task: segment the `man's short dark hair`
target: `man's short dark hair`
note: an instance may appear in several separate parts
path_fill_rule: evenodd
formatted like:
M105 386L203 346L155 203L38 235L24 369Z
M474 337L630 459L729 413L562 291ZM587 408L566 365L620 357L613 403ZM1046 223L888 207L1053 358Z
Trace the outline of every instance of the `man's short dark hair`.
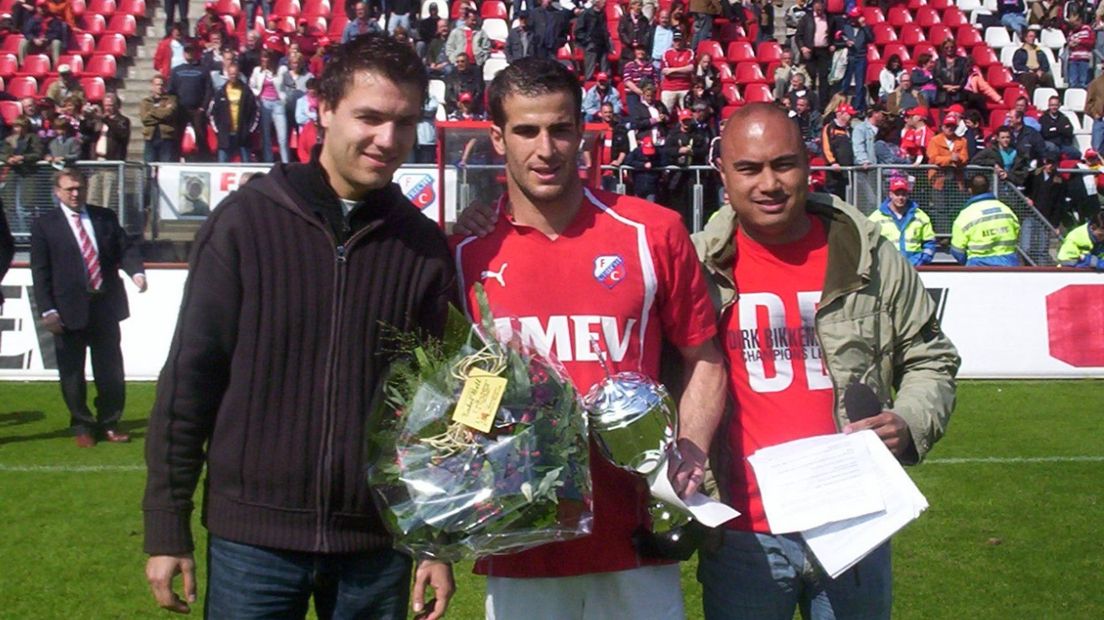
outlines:
M994 135L998 135L1002 133L1007 133L1011 135L1013 131L1011 127L1007 125L1002 125L995 130Z
M428 77L425 67L411 46L399 42L384 34L373 33L359 36L335 48L321 75L319 88L321 100L334 109L345 96L357 73L364 71L371 72L401 86L412 86L420 95L419 105L424 103L428 87Z
M990 178L984 174L976 174L970 178L970 192L971 196L975 196L986 193L991 191Z
M77 181L83 187L85 184L85 177L76 168L70 167L65 167L56 171L53 176L53 183L54 187L60 187L60 183L61 179L66 178Z
M574 112L577 122L582 123L582 94L578 77L561 64L553 60L529 57L517 60L506 67L496 75L488 89L488 99L491 118L494 124L500 128L505 126L506 120L504 101L510 95L536 96L561 92L567 93L572 96Z

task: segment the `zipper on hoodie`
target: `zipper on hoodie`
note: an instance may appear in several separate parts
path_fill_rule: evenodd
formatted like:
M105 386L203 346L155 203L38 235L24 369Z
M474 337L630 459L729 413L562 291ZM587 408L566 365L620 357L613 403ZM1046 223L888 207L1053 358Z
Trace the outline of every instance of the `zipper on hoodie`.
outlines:
M325 379L326 391L322 417L323 441L316 477L318 488L317 499L316 540L315 547L321 552L328 552L330 543L326 534L326 523L329 513L331 500L334 426L336 415L334 408L336 400L337 384L334 375L334 359L340 334L339 329L342 322L345 291L347 279L348 249L358 241L378 227L378 222L372 222L341 244L336 242L330 231L326 231L335 245L334 293L331 318L330 341L326 364Z

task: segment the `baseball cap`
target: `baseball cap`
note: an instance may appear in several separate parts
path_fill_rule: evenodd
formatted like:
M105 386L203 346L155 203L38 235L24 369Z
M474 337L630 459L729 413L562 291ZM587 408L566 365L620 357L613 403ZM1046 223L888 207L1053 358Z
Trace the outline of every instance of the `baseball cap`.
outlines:
M954 114L961 115L965 113L965 108L960 104L955 104L950 105L946 109L947 114Z
M691 110L684 108L680 109L677 116L679 121L692 119L693 116Z
M851 105L846 103L842 103L837 107L836 111L837 113L841 112L853 115L857 112Z
M684 35L680 29L675 29L672 34L672 38L675 40L682 39Z
M944 117L942 125L946 126L957 125L959 121L958 115L951 113L949 113Z
M205 3L205 10L208 11L215 11L217 7L216 3L211 1L209 1Z
M1094 149L1090 148L1084 152L1084 159L1094 159L1100 156L1098 154Z
M652 140L651 136L646 136L640 140L640 145L642 152L646 155L654 155L656 151L654 145L653 138Z
M889 186L890 192L903 191L908 192L910 189L909 181L903 177L895 177L890 181Z
M847 16L850 18L855 19L863 15L862 8L857 5L847 12Z
M907 115L910 116L916 115L921 116L927 116L927 109L923 107L919 106L915 106L907 111Z
M58 66L58 73L70 73L71 71L71 66L68 64L62 64Z
M468 103L472 102L473 99L471 93L463 92L459 95L458 100L459 102Z
M607 73L603 72L600 72L595 75L597 81L608 81L609 77Z

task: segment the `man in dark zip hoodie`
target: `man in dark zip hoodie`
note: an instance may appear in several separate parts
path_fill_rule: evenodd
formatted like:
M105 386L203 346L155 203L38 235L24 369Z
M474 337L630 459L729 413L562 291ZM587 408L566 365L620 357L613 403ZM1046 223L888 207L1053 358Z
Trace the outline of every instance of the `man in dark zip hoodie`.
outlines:
M389 360L380 339L385 326L440 335L457 285L444 235L407 200L391 178L412 149L429 78L413 50L382 35L364 35L337 49L321 76L319 118L326 135L308 164L278 165L224 200L197 234L176 332L159 384L147 438L148 480L144 499L146 575L159 606L185 613L196 599L191 518L195 488L206 464L202 516L208 532L208 582L204 615L215 618L304 617L312 596L319 617L403 618L410 595L411 559L395 550L364 481L363 439L378 423L380 377ZM414 578L413 609L435 619L443 615L454 587L449 565L420 561ZM172 591L175 575L183 575L184 598ZM427 584L437 600L426 602Z

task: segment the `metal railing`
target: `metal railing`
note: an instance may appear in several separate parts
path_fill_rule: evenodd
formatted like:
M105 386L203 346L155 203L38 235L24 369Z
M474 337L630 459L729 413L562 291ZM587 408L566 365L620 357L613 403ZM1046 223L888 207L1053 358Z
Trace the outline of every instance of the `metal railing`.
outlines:
M144 200L146 180L146 168L142 163L119 161L78 161L74 167L84 174L88 189L86 203L115 210L122 226L129 235L138 236L143 234L147 221ZM29 242L31 226L36 217L58 205L53 189L56 169L50 163L39 162L29 170L20 170L5 166L0 167L0 196L8 222L17 243L24 244Z

